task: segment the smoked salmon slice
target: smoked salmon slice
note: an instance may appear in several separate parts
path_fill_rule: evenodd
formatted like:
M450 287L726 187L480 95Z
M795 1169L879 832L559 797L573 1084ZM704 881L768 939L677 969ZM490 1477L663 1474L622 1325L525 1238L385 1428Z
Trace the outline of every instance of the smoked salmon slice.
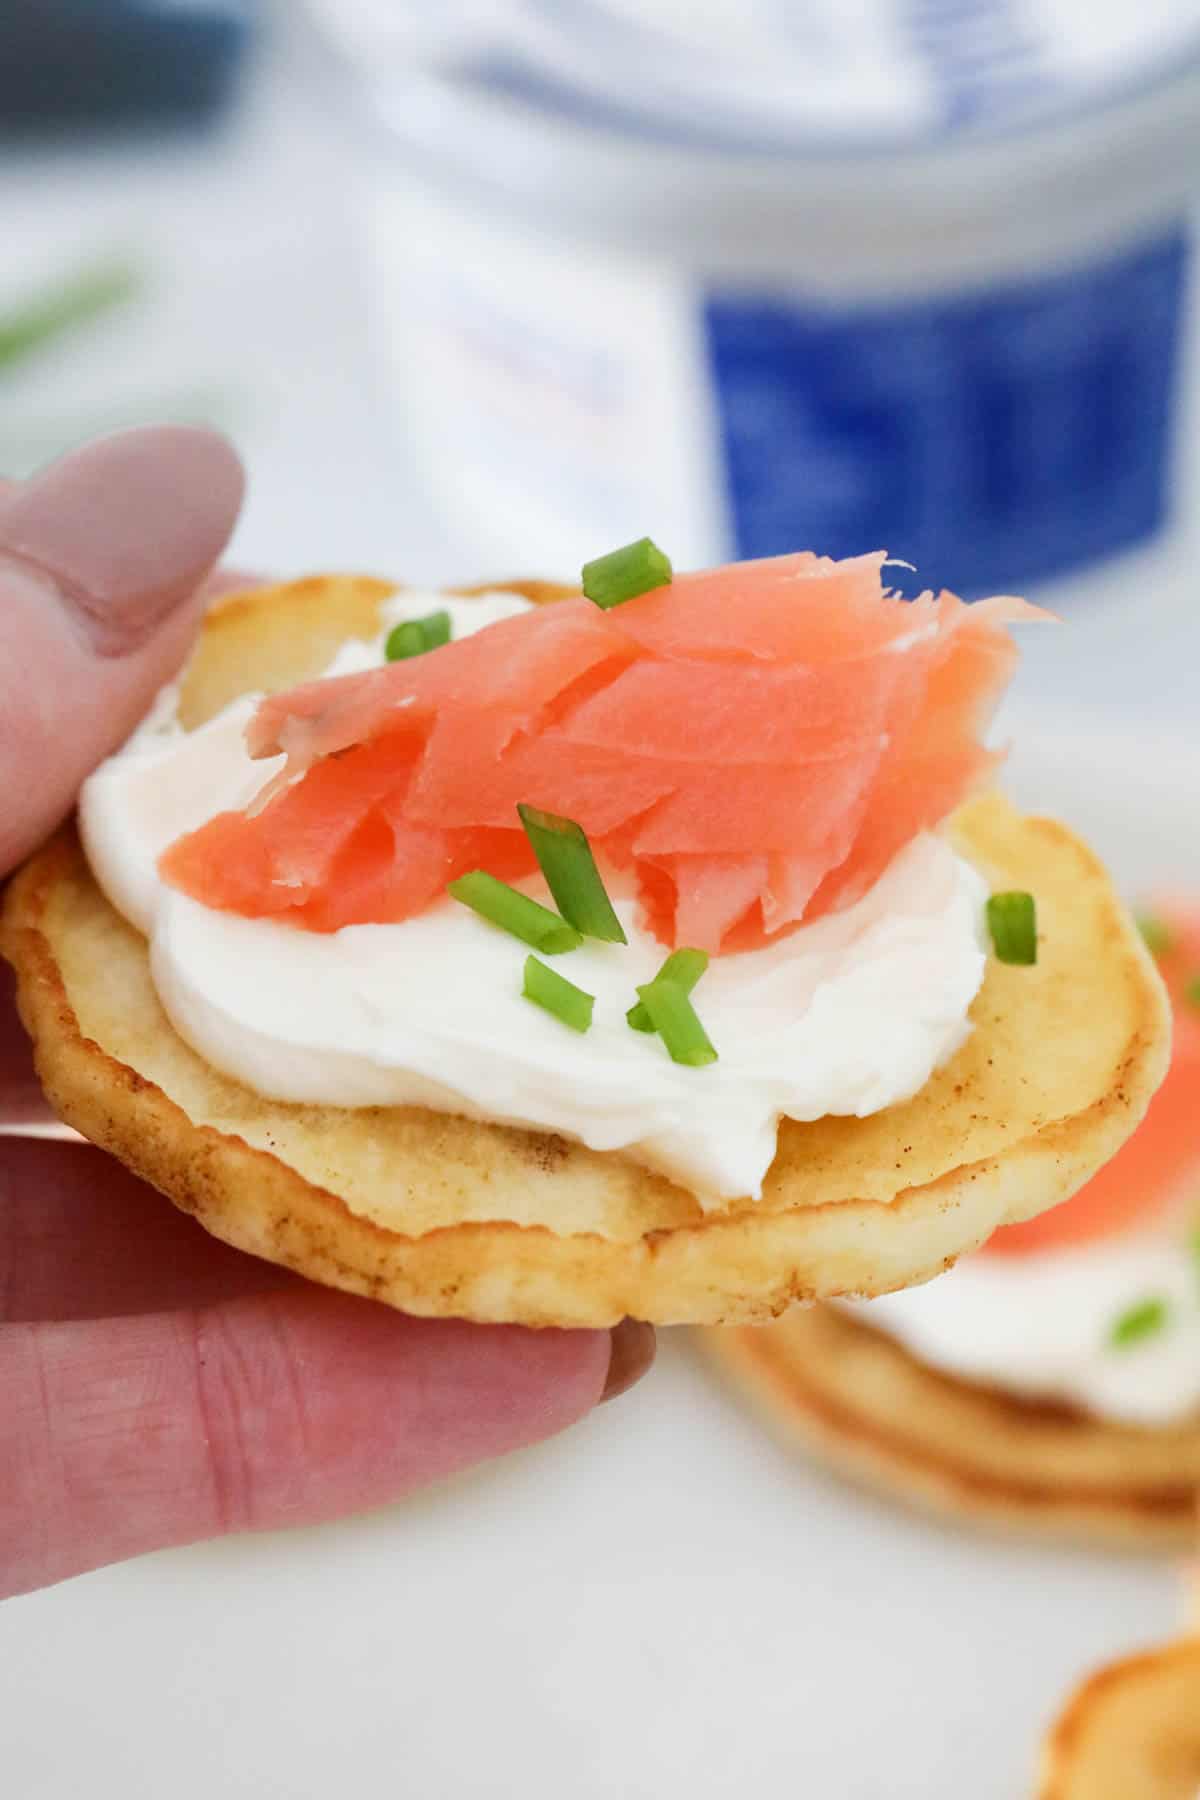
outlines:
M625 630L643 649L660 658L711 659L819 666L879 650L888 642L904 639L927 623L927 596L909 608L881 612L882 572L887 559L882 552L838 562L803 552L676 576L671 583L637 599L637 611L623 620Z
M438 713L499 714L516 726L531 723L560 691L604 661L620 667L637 656L637 646L589 602L571 599L537 613L538 629L530 631L528 614L504 620L428 655L393 663L377 670L312 682L264 700L247 733L247 745L253 758L284 752L289 757L289 774L301 773L318 760L417 720L432 720Z
M936 826L993 771L998 758L980 742L1017 661L1009 625L1045 615L1013 598L966 605L949 593L904 601L884 586L884 553L835 562L806 552L681 576L606 611L581 598L533 610L418 656L363 674L314 682L263 701L246 734L251 756L286 755L286 770L251 815L223 815L169 847L160 864L164 878L208 905L327 931L351 922L397 921L427 907L456 875L478 865L507 880L537 869L515 808L522 803L577 820L603 862L624 871L640 898L645 923L666 943L684 942L712 952L753 945L861 896L913 835Z

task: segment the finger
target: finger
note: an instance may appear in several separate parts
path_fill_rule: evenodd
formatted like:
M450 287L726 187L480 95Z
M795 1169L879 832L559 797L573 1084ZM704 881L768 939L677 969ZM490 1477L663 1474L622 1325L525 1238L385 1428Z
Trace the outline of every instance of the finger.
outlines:
M17 1014L15 1003L15 978L7 965L0 961L0 1130L11 1120L35 1121L54 1118L53 1111L45 1100L35 1074L30 1043ZM206 602L260 585L263 578L242 570L218 568L203 582L200 592ZM0 477L0 498L17 484Z
M227 442L210 431L190 428L159 427L119 433L72 453L28 482L0 491L0 778L6 798L0 817L0 874L27 853L67 811L84 776L130 732L157 689L179 668L205 602L197 590L216 562L234 525L244 489L241 465Z
M613 1341L607 1332L533 1331L411 1319L382 1307L315 1288L198 1311L95 1322L6 1326L0 1333L0 1594L22 1592L118 1559L227 1532L310 1524L394 1500L420 1485L558 1432L592 1408L603 1391Z
M299 1279L279 1268L222 1244L111 1158L89 1146L14 1139L0 1141L0 1322L88 1319L209 1304L292 1285Z
M46 1100L35 1072L31 1045L18 1016L15 1003L15 979L7 964L0 960L0 1139L13 1134L74 1135L62 1124ZM3 900L3 891L0 887L0 905Z
M15 1004L15 979L9 966L0 959L0 1103L6 1099L44 1106L34 1070L30 1043L17 1015Z

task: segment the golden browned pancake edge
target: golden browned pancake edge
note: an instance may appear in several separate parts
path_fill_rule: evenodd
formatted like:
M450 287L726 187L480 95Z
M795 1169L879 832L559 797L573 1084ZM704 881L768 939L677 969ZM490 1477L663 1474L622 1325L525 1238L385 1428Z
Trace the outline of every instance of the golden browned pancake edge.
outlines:
M72 828L62 830L11 882L0 926L0 948L17 971L19 1002L47 1094L62 1116L229 1242L321 1281L418 1313L545 1326L608 1326L627 1314L665 1324L768 1320L798 1300L885 1291L933 1276L1003 1223L1037 1213L1072 1193L1133 1130L1164 1070L1168 1035L1166 999L1144 946L1097 858L1060 823L1018 815L998 794L962 809L955 840L997 887L1035 890L1043 939L1035 969L989 965L967 1044L913 1099L866 1119L784 1122L763 1197L706 1216L692 1195L622 1155L598 1153L555 1136L415 1109L352 1110L266 1101L202 1061L175 1035L154 994L145 941L115 913L92 879ZM194 727L245 690L276 690L319 673L344 638L372 635L390 583L331 575L231 597L212 612L183 683L181 718ZM563 593L542 583L504 583L538 601Z
M963 1523L1137 1550L1177 1551L1195 1541L1200 1477L1200 1414L1168 1426L1142 1427L1108 1421L1069 1405L1026 1397L934 1369L869 1320L870 1308L799 1308L772 1325L713 1329L702 1334L704 1350L770 1427L843 1475L890 1497Z
M1200 1637L1190 1637L1110 1664L1090 1676L1074 1692L1046 1738L1035 1800L1193 1800L1200 1788Z

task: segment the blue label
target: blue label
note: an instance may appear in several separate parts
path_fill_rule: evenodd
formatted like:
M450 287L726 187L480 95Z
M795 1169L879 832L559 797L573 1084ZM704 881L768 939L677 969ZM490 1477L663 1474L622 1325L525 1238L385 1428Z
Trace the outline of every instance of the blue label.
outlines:
M784 294L712 293L704 308L737 556L754 558L807 546L838 557L881 547L916 564L925 582L969 595L1030 585L1125 549L1161 529L1168 502L1168 468L1188 246L1182 226L1135 252L1065 274L970 295L884 308L833 310Z

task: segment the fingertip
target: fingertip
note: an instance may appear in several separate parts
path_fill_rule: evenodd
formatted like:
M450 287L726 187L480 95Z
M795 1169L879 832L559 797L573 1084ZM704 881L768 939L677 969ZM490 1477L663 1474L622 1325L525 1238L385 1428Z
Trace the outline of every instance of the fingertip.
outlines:
M26 482L0 490L0 774L10 802L0 815L0 871L9 868L43 838L68 811L85 776L131 731L161 685L175 674L187 654L207 602L202 588L234 528L246 483L242 464L229 442L203 427L159 426L121 432L76 449Z
M165 616L198 588L216 564L232 532L244 498L246 479L241 459L227 439L207 427L162 425L132 428L102 437L71 451L18 486L0 492L0 554L53 585L101 655L120 655L144 640Z
M16 1472L15 1482L0 1485L0 1593L18 1592L118 1559L219 1534L318 1523L397 1501L413 1490L552 1435L593 1409L613 1366L613 1337L606 1331L542 1331L410 1318L373 1303L308 1286L176 1312L14 1325L0 1333L0 1380L10 1400L0 1412L0 1466ZM36 1514L40 1526L31 1539L27 1521Z
M655 1328L650 1324L627 1317L611 1331L610 1357L604 1386L600 1398L601 1405L617 1398L627 1392L647 1374L655 1359L657 1344Z
M386 1306L311 1285L207 1310L198 1316L197 1357L207 1439L219 1491L240 1490L227 1515L233 1524L261 1529L288 1522L315 1521L390 1503L436 1480L552 1437L589 1413L600 1399L613 1360L610 1332L543 1330L411 1317Z
M593 1409L603 1395L613 1367L613 1334L603 1330L532 1329L514 1325L477 1324L459 1319L421 1319L380 1304L310 1287L260 1302L289 1319L300 1355L305 1345L327 1360L328 1372L344 1391L391 1392L396 1404L391 1419L405 1431L413 1402L420 1401L422 1441L417 1452L437 1450L455 1463L479 1461L556 1433Z

